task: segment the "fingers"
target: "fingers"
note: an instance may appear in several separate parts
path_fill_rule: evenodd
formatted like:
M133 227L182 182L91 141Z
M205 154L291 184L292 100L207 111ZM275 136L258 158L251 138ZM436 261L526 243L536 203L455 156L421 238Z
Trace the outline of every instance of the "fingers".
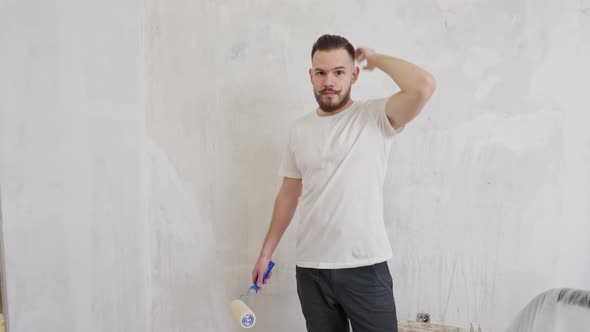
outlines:
M359 65L363 63L363 61L365 65L361 68L367 70L371 70L375 68L375 66L371 63L370 62L369 57L373 55L375 53L373 49L368 48L364 47L358 47L355 51L355 59Z
M355 60L358 62L363 62L361 61L365 60L365 54L362 52L361 52L355 56Z
M257 279L256 283L259 288L262 288L263 283L262 276L263 278L263 273L258 273L257 275Z
M263 273L258 273L256 276L256 278L254 278L256 283L260 290L261 288L262 290L263 285L267 284L272 275L272 272L268 272L270 273L267 275L266 279L263 280L262 277L263 277Z
M359 60L360 59L364 59L365 50L361 47L358 47L355 51L355 59Z
M268 267L268 262L261 259L259 259L259 260L254 267L251 274L252 278L252 283L256 285L259 289L262 289L262 286L267 283L268 279L270 279L272 275L272 272L269 272L266 278L263 281L264 274L265 274Z

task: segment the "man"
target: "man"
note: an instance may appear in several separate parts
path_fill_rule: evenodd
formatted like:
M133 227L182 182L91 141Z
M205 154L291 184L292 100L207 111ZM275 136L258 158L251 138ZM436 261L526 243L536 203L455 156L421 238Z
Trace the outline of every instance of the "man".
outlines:
M252 280L262 287L262 277L283 234L297 210L298 222L296 241L296 269L297 289L308 332L349 332L349 320L354 331L398 331L392 281L386 261L392 257L390 244L385 230L383 212L383 187L389 151L393 137L418 114L434 92L435 82L430 74L417 66L400 59L380 54L368 48L355 48L342 36L324 35L317 40L312 49L312 65L309 74L319 108L295 122L290 133L289 142L278 173L285 178L276 199L271 225L252 273ZM366 61L365 70L378 68L390 76L402 90L387 98L365 101L353 101L350 97L351 87L357 80L360 71L354 61Z

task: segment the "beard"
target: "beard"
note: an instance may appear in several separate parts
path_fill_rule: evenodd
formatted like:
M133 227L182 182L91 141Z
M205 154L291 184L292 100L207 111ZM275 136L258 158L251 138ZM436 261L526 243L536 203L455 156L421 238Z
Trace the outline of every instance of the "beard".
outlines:
M346 90L347 91L342 90L338 91L329 89L325 89L320 91L314 90L314 95L317 102L321 110L328 113L335 111L343 107L350 99L350 89ZM331 91L335 93L331 98L323 94L328 91ZM339 96L343 96L338 101L337 97Z

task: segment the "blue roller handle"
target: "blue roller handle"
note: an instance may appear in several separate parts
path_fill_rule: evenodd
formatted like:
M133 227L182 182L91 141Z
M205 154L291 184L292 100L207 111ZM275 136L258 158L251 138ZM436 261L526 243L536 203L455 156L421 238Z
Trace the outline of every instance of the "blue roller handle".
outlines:
M271 271L275 264L273 261L270 261L267 269L263 276L263 282L267 279L268 275ZM256 291L256 293L258 292L259 288L256 283L252 283L254 284L249 288Z

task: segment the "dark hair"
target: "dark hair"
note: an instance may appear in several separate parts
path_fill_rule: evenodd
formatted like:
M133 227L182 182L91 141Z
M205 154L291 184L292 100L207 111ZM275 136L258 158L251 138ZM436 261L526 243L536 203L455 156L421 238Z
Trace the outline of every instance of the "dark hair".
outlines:
M312 60L316 50L325 51L337 49L345 49L349 54L354 63L354 58L355 50L353 46L347 39L343 37L338 35L333 35L325 34L317 39L312 48L311 54Z

